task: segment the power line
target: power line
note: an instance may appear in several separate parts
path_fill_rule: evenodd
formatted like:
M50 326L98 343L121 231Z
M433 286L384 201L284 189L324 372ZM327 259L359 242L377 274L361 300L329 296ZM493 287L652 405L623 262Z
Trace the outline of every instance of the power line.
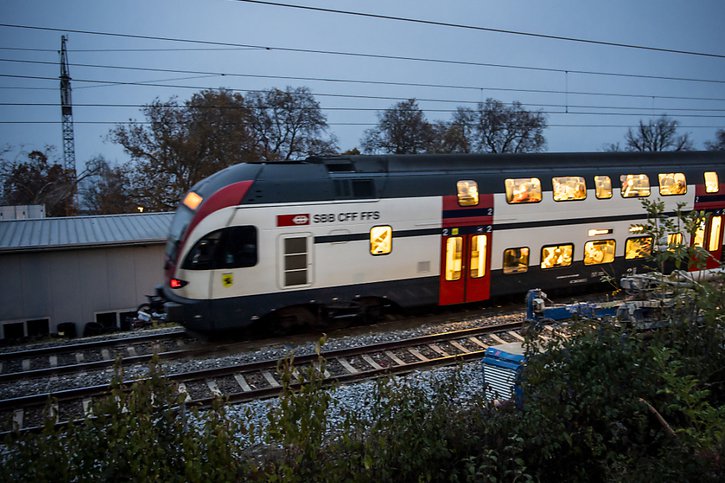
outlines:
M622 97L656 99L701 100L708 101L725 101L725 98L692 97L684 96L661 96L649 94L628 94L600 92L574 91L543 89L523 89L477 86L467 86L448 84L440 84L349 79L344 79L324 77L290 76L201 71L123 66L96 64L73 63L72 66L79 67L170 73L191 74L199 74L193 77L169 79L167 80L183 80L207 77L235 77L280 80L288 80L375 85L383 85L407 87L441 88L476 91L488 90L493 91L579 95ZM46 64L55 65L51 62L11 59L0 58L0 62L36 64ZM119 82L109 82L109 85L124 85ZM163 82L161 81L148 81L152 82Z
M529 103L521 103L522 106L531 106L568 109L603 109L642 110L668 112L725 112L725 109L715 109L659 107L653 108L638 106L613 106L591 105L561 104ZM147 104L93 103L74 103L74 107L107 108L146 108ZM365 107L318 107L324 111L341 111L376 112L390 110L390 107L375 108ZM0 102L0 107L56 107L58 103ZM242 109L241 107L224 105L205 105L192 107L196 109L218 109L225 110ZM448 113L456 113L457 109L443 109L422 108L418 110L425 112ZM605 112L601 115L653 115L650 113L609 113ZM547 111L546 114L588 114L579 112L570 112ZM292 108L293 111L319 109L308 107ZM174 109L185 109L189 106L178 105L176 106L165 106ZM501 103L510 106L514 103ZM272 106L260 106L267 108ZM687 117L683 113L681 117ZM715 117L725 117L725 116L711 116ZM404 111L406 109L396 109Z
M574 128L635 128L639 125L591 124L547 124L547 128L551 127ZM21 125L52 125L61 123L61 121L16 121L0 120L0 125L16 124ZM110 121L75 121L74 124L91 125L114 125L123 124L126 122ZM377 126L377 123L358 123L332 122L326 124L329 126ZM678 125L678 128L687 129L720 129L720 126L694 125ZM141 125L150 125L154 123L148 121L142 121L134 123Z
M507 34L537 38L607 46L659 52L680 54L719 58L725 58L725 55L719 54L646 46L608 41L604 41L546 34L485 27L470 25L395 16L384 15L308 6L256 0L235 0L241 3L251 3L277 7L291 8L303 10L370 18L428 25Z
M208 87L172 85L164 84L129 82L98 80L80 79L74 77L74 82L102 84L112 83L120 85L126 85L148 87L182 88L191 89L208 89ZM339 94L311 92L312 95L319 97L346 98L355 99L402 101L411 97L378 96L369 95ZM477 104L481 101L445 99L423 98L416 98L416 100L423 102L453 103L460 104ZM29 79L40 80L56 80L52 77L6 74L0 74L0 77ZM229 88L225 90L233 92L258 93L266 92L262 89L245 89ZM653 108L639 107L639 109L660 109L662 108ZM527 105L546 105L542 104L528 103ZM553 105L559 107L565 107L568 105ZM600 108L610 108L607 105ZM701 110L699 109L686 109L689 110ZM652 115L650 114L641 114L644 115ZM626 107L623 109L630 109Z
M138 39L225 46L246 47L270 51L305 53L378 59L459 65L500 68L566 74L572 74L646 79L723 84L725 80L688 78L684 77L650 75L568 69L563 69L505 64L489 63L470 61L441 59L418 57L375 54L315 49L308 49L284 47L276 47L248 44L195 40L178 38L115 33L75 29L65 29L0 23L1 27L72 33Z

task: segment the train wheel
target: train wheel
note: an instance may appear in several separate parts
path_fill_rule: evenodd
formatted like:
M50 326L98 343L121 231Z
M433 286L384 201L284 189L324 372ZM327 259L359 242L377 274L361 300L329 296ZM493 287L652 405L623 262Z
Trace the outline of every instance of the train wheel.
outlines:
M290 307L277 310L273 317L275 329L280 332L287 333L296 331L302 329L313 327L318 323L318 318L308 307Z

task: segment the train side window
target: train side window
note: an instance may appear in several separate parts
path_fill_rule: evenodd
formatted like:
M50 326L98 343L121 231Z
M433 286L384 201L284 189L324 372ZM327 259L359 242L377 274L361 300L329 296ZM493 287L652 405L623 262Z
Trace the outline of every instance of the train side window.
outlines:
M715 251L719 249L721 244L721 240L722 216L718 215L719 216L713 216L711 220L710 230L710 234L708 246L708 251Z
M682 233L673 233L667 235L667 245L669 251L674 251L683 244L683 237Z
M445 280L450 281L458 280L461 278L462 268L462 237L449 237L446 242L446 247Z
M555 201L561 201L582 200L586 198L587 194L586 189L585 177L571 176L565 177L556 177L552 178L553 192L553 197Z
M627 238L625 246L625 259L629 260L633 259L646 258L650 256L652 252L653 241L653 237L649 236L643 236L639 237Z
M541 268L545 269L570 266L572 262L574 245L572 244L564 244L560 245L542 246L541 257Z
M666 196L675 195L684 195L687 191L686 177L685 177L684 173L661 173L658 175L659 181L660 195Z
M705 172L704 174L706 193L717 193L719 190L719 183L718 176L717 172Z
M629 174L620 176L621 186L621 195L623 198L642 197L648 197L650 194L650 185L648 176L644 174L635 175Z
M587 241L584 246L584 265L592 265L610 263L614 262L615 255L616 241L612 239L608 240Z
M505 274L522 273L528 271L529 257L529 247L520 247L518 248L510 248L504 250L503 261L503 273Z
M485 276L486 271L487 235L476 235L471 238L471 250L470 273L471 278L480 278Z
M373 255L385 255L391 253L392 249L392 226L383 225L381 226L375 226L370 229L370 253Z
M216 259L215 268L232 268L251 267L257 265L257 229L253 226L235 226L222 230L222 236L219 244L216 250Z
M612 197L612 187L611 178L608 176L594 176L595 186L596 199L608 199Z
M533 203L540 202L542 198L541 183L538 178L521 178L517 179L506 179L505 183L506 199L509 204L525 203Z
M460 206L476 206L479 202L479 196L477 182L473 180L461 180L457 182L457 190L458 202Z
M222 234L222 229L209 234L198 240L186 256L182 265L182 269L195 270L208 270L214 268L214 261L216 249Z

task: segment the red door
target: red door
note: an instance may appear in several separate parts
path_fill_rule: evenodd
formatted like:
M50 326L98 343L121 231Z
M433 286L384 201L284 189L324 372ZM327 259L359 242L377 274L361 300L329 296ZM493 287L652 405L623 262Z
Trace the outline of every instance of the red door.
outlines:
M444 230L441 248L441 267L439 305L446 305L487 300L490 294L490 265L491 233L477 233L469 234L459 233L459 229L453 228Z

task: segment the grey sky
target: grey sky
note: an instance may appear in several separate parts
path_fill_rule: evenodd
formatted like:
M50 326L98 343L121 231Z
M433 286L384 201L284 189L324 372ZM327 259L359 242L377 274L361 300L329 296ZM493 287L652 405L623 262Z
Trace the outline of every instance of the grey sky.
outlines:
M0 5L0 23L37 27L263 46L271 49L239 48L68 32L74 107L76 151L79 164L100 153L112 162L127 159L119 147L103 140L113 123L142 118L138 107L112 107L108 105L140 105L177 95L183 101L202 88L261 89L307 86L317 96L342 150L358 146L363 132L377 121L376 113L403 99L416 97L430 120L450 118L449 110L491 97L507 102L519 100L530 109L548 111L548 151L599 151L605 143L621 141L627 129L649 115L668 114L677 119L699 148L725 125L725 58L660 52L312 11L226 0L128 0L117 2L94 0L4 0ZM623 0L597 1L489 0L467 1L387 0L287 1L296 4L491 28L713 54L725 56L725 3L721 0ZM0 36L0 144L28 150L54 144L62 153L57 62L62 32L2 26ZM423 61L279 50L295 49L427 59ZM341 80L446 85L442 87L337 82ZM236 75L325 78L335 82L240 76ZM605 75L599 73L686 78L692 81ZM104 84L98 81L139 84L150 81L155 86ZM46 76L49 80L8 76ZM72 64L94 64L106 68L84 67ZM483 63L527 68L490 67ZM214 73L218 75L191 74L187 71ZM134 69L169 69L164 72ZM20 63L8 60L49 62Z

